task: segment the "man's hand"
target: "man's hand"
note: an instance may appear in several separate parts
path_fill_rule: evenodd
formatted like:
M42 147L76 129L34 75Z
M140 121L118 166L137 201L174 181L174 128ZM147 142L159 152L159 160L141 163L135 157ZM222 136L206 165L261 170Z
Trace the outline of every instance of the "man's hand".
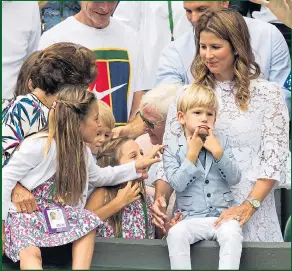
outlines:
M250 0L250 2L251 2L266 6L280 21L289 27L292 28L292 0L268 0L270 1L262 0Z
M159 228L162 229L162 230L164 234L166 233L165 224L167 218L166 214L167 206L165 197L161 197L163 196L159 197L155 200L153 205L152 206L153 223Z
M221 159L223 154L223 150L219 142L215 136L213 132L213 129L210 128L209 130L209 134L206 138L205 142L203 146L210 152L211 152L215 159L219 160Z
M130 137L131 139L131 126L132 125L128 124L124 126L121 126L117 127L112 130L112 137L115 138L124 136L126 137Z
M24 212L31 213L38 210L37 204L33 195L33 194L21 185L19 184L17 184L13 190L12 193L11 199L13 203L14 203L16 207L18 212Z

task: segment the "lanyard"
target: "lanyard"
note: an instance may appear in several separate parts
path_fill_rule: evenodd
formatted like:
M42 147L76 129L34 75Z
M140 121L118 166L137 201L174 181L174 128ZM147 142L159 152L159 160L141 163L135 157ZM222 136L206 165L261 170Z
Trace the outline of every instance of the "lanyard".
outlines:
M145 200L141 198L142 208L144 217L146 232L146 239L149 239L149 232L148 217L146 204ZM121 232L119 238L123 238L123 229L121 229Z
M174 36L173 32L174 28L173 16L172 11L172 5L171 1L168 1L168 6L169 20L169 24L171 35L171 41L174 41Z
M50 193L50 197L47 202L50 204L53 203L57 202L58 205L64 205L64 200L59 196L56 197L55 196L56 192L56 184L54 179L54 182L51 188ZM55 202L54 200L54 196L55 198Z

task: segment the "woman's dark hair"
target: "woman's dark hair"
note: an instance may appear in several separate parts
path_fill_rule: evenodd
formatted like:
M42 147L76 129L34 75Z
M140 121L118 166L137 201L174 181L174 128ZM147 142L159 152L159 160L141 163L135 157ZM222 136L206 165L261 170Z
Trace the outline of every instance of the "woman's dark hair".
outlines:
M86 47L72 43L66 42L53 44L41 52L32 69L31 75L32 85L33 88L40 88L48 94L55 94L64 85L68 84L75 85L75 84L82 85L88 85L94 81L97 75L96 63L95 62L96 58L94 53Z
M16 85L14 91L14 98L15 98L20 95L25 95L29 93L33 90L31 83L31 73L36 61L39 57L40 51L35 51L37 52L32 53L24 62L19 72L17 79Z

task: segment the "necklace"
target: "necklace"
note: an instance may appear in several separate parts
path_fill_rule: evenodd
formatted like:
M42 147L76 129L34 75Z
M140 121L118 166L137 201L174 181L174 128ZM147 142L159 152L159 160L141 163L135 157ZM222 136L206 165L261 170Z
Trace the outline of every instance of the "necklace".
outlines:
M216 81L216 86L218 86L219 87L221 91L229 91L234 94L234 90L235 84L234 80L230 81Z

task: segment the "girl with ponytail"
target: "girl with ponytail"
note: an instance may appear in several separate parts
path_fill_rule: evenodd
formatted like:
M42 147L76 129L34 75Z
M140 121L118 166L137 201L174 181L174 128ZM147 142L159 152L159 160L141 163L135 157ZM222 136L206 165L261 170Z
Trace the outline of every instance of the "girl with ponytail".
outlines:
M75 86L64 86L58 93L49 113L49 119L47 127L40 132L29 137L24 140L17 151L12 156L8 165L4 167L2 175L2 239L6 255L15 262L20 260L20 269L42 269L41 247L57 247L65 244L72 243L73 269L89 269L93 252L95 232L96 227L100 225L101 219L89 210L83 209L86 201L89 183L92 187L112 186L132 180L145 177L145 168L161 160L155 156L162 146L157 147L150 156L119 166L101 168L95 164L89 148L85 145L94 141L99 123L99 109L94 94L86 90L88 85L79 85ZM26 213L17 213L15 207L10 202L12 190L17 182L30 191L36 199L38 210L30 214Z

